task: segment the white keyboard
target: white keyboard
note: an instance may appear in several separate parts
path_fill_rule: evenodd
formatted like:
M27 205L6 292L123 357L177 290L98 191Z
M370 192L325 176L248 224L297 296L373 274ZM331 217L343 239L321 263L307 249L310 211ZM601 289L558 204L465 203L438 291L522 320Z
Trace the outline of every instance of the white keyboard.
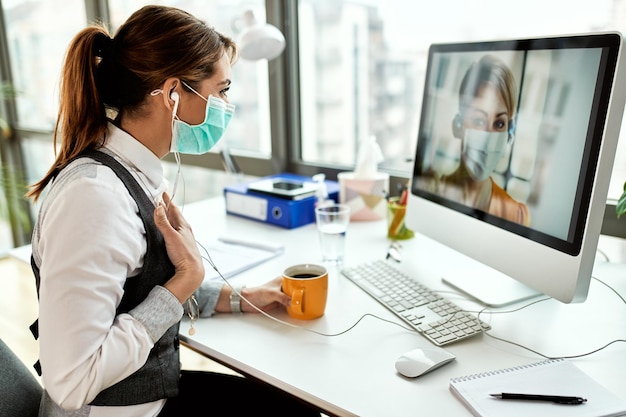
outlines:
M382 259L381 260L343 268L341 273L427 338L436 345L441 346L481 333L491 328L488 324L480 320L471 313L464 311L454 303L408 276Z

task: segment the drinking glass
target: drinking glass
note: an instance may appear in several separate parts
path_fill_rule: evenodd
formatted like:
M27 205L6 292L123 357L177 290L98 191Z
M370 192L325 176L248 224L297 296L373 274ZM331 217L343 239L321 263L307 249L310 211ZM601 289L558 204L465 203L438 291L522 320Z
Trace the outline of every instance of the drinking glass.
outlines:
M345 243L346 233L350 218L350 207L344 204L331 204L315 208L317 226L320 242L321 253L323 262L338 265L343 263L345 251Z

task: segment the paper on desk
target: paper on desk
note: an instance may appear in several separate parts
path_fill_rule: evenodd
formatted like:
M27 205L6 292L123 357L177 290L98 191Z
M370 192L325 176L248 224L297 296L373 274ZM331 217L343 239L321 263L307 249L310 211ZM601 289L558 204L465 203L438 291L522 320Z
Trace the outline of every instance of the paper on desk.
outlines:
M30 264L30 259L32 251L32 248L30 244L22 246L10 250L9 253L10 256L27 264Z
M220 238L215 240L204 242L199 242L201 254L204 258L210 258L223 277L227 279L256 266L283 253L284 247L280 244L240 239ZM210 264L208 259L204 259L205 273L205 280L221 279L219 273ZM204 251L203 247L205 248L209 256Z
M213 262L225 278L230 278L244 271L260 264L283 253L284 249L283 245L272 242L267 242L236 238L224 237L211 241L199 242L208 252ZM30 265L31 248L31 244L13 249L9 252L10 256ZM221 277L219 275L206 259L204 260L205 272L205 279L216 279ZM201 246L200 250L202 257L208 258Z

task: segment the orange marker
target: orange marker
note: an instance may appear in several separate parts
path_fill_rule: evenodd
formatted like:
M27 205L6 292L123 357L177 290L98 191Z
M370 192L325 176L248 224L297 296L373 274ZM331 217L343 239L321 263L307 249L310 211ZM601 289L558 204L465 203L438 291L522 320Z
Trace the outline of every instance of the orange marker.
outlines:
M399 204L403 206L407 204L408 196L408 190L406 189L404 189L401 195L399 202Z

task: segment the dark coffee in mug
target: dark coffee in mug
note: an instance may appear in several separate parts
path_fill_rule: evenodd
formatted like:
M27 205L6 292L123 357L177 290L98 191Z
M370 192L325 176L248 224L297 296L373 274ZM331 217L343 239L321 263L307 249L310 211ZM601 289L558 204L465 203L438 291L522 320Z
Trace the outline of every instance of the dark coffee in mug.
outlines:
M289 315L294 318L304 320L314 319L322 316L325 310L328 290L328 273L325 267L321 265L309 264L299 264L288 267L283 271L281 288L284 293L291 297L291 303L286 308Z

